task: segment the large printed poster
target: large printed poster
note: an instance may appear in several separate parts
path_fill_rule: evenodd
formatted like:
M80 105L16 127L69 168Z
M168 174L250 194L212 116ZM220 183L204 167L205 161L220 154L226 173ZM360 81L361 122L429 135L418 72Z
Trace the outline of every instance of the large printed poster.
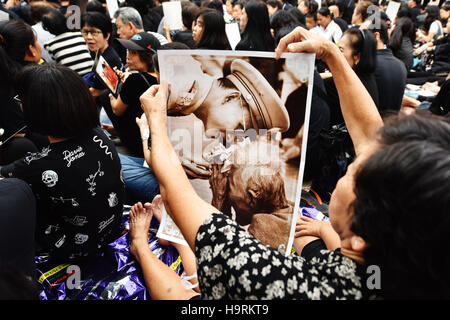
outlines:
M159 50L158 55L161 80L166 80L169 84L168 108L169 122L169 136L188 176L197 193L264 243L286 254L290 254L298 212L302 182L312 91L315 55L286 53L278 60L274 59L274 53L261 52L191 50ZM286 161L282 142L301 135L301 157L292 161Z

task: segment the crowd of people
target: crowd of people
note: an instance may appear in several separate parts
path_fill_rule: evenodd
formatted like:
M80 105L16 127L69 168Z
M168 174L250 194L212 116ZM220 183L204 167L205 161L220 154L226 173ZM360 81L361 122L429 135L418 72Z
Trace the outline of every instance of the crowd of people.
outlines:
M181 1L182 29L172 30L165 18L161 0L125 0L114 14L109 12L105 1L7 0L0 9L8 18L0 22L0 242L0 299L37 299L35 255L46 254L51 260L71 263L92 258L122 233L123 206L130 205L130 250L141 267L147 287L153 299L345 299L450 298L447 269L446 243L450 236L450 44L449 27L450 1L402 0L395 17L387 15L388 0L205 0ZM316 59L304 178L324 201L331 223L299 216L294 239L295 254L287 256L263 244L212 204L200 198L192 187L186 169L176 157L167 133L168 83L159 79L158 51L172 49L232 50L225 25L238 23L241 38L233 50L275 52L276 60L284 52L316 53ZM161 220L163 204L189 245L161 241L179 251L186 277L181 277L158 259L148 247L148 230L152 219ZM284 161L298 160L301 154L302 129L279 142ZM121 81L115 93L94 69L100 54ZM381 271L381 286L373 290L366 287L367 267L375 264ZM246 186L256 169L244 177L245 167L233 171L236 183ZM254 212L260 199L252 191L241 201ZM284 197L278 195L270 201L278 203L268 214L287 207ZM81 12L78 27L74 21L70 6L77 5ZM274 178L281 170L272 166Z

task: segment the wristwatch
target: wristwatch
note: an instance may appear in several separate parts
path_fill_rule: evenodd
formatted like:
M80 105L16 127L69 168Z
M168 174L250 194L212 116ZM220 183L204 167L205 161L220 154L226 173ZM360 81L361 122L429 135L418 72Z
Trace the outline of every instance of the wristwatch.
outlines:
M143 130L142 137L143 142L144 140L148 140L150 135L150 133L149 128L146 128Z

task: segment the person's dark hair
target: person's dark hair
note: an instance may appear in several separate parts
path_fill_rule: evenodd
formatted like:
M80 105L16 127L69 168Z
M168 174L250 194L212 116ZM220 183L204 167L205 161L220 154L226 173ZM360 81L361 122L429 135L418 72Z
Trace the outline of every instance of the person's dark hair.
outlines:
M217 0L212 0L207 4L207 8L215 9L216 10L223 15L224 14L223 7L223 3L221 1Z
M307 6L309 10L308 13L317 13L319 7L317 2L314 0L304 0L305 7L306 6Z
M296 23L299 23L296 25L302 26L302 27L306 24L305 15L303 15L296 5L295 7L289 9L288 11L295 20Z
M412 15L411 8L410 8L406 5L401 5L397 13L397 18L407 17L411 19L412 19Z
M45 1L34 1L29 4L30 11L30 15L31 17L34 21L36 23L40 22L44 13L49 9L55 8L55 5L49 2Z
M426 16L425 20L423 24L423 31L424 29L427 33L428 32L430 27L433 22L440 19L440 11L438 6L432 5L428 5L425 10L426 14Z
M353 203L353 217L351 229L355 234L361 237L369 244L363 253L365 265L377 265L382 271L380 297L387 299L450 299L449 274L450 263L447 247L450 240L450 146L450 118L422 115L401 115L391 118L385 119L385 123L379 133L380 148L362 166L356 174L355 191L356 197Z
M39 293L38 288L36 284L33 280L29 279L15 267L8 263L0 260L0 300L39 300Z
M161 46L158 50L170 50L174 49L183 50L189 50L190 48L186 44L179 42L170 42L172 43L167 43ZM159 72L159 65L158 54L154 54L152 57L153 63L155 70Z
M112 34L112 24L110 19L104 14L97 12L87 12L81 15L81 27L83 28L86 24L92 27L97 28L102 31L103 36L106 38L107 36Z
M32 28L27 24L20 20L11 20L9 21L4 21L0 22L0 82L2 86L10 86L10 81L17 72L23 67L25 55L30 45L35 45L35 35Z
M403 41L404 37L410 38L412 43L414 43L416 34L415 31L415 26L413 22L410 18L406 17L401 17L403 18L398 19L394 29L391 33L391 35L388 43L390 48L396 51L400 49Z
M222 50L226 50L231 48L225 31L225 22L223 16L217 10L208 8L206 9L202 9L198 15L197 19L201 17L203 21L204 29L202 37L197 44L197 48L215 49Z
M57 36L64 33L69 31L67 27L66 17L58 10L56 9L49 9L42 17L42 22L43 28L52 34L56 36Z
M326 7L321 7L318 11L317 13L320 14L325 17L330 16L332 19L332 14L328 8Z
M282 4L277 0L268 0L266 3L266 5L268 5L272 7L273 8L277 8L278 10L282 9Z
M277 31L275 34L275 42L277 46L278 44L283 37L287 35L295 29L295 27L290 26L286 26L277 30Z
M244 1L240 0L233 0L232 5L233 8L234 6L239 5L242 10L244 7Z
M270 28L274 30L275 34L276 34L278 30L284 27L293 27L295 28L299 23L288 11L284 10L279 10L274 14L270 20Z
M31 131L37 133L58 138L69 138L79 136L99 125L99 120L96 106L92 96L84 80L74 71L64 66L51 63L40 65L31 65L24 68L19 73L15 80L15 87L18 95L22 102L24 118L25 122Z
M245 29L242 34L241 39L237 47L250 48L255 51L274 51L275 47L275 43L270 31L270 18L269 18L267 6L262 2L251 0L245 4L244 8L247 15L248 19Z
M387 45L389 41L389 37L388 30L386 23L382 20L380 22L379 20L378 28L376 23L372 23L373 28L369 28L369 30L373 32L373 33L378 32L380 36L380 40L385 44Z
M316 13L310 13L310 12L306 14L305 18L312 18L316 21L318 20L317 15Z
M376 66L376 40L374 36L370 31L357 28L349 28L343 35L350 35L350 42L353 49L353 55L361 55L358 63L354 68L355 73L374 73Z
M138 11L140 15L142 20L142 24L145 31L151 31L156 32L162 17L154 8L157 6L154 0L127 0L127 5L134 8Z
M106 9L99 0L89 0L86 6L86 11L89 12L100 12L98 13L106 14Z
M182 20L183 24L188 30L192 30L192 25L198 15L200 10L198 6L190 2L184 2L186 3L182 3Z

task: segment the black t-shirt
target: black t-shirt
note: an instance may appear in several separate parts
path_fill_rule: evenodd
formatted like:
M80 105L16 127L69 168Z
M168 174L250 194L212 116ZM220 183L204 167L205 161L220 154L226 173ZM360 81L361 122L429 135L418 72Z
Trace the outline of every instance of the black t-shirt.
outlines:
M3 243L0 247L0 260L7 262L28 276L34 277L35 269L34 261L35 249L34 239L36 212L36 202L31 189L24 181L14 178L0 179L0 243Z
M183 43L187 45L192 49L193 49L196 47L196 43L194 39L193 40L192 31L190 30L186 30L182 31L176 32L172 39L175 42L179 42Z
M2 168L1 175L9 177L16 177L25 181L31 186L37 201L37 218L36 239L42 250L52 256L66 259L83 257L95 252L102 246L112 241L118 234L121 222L124 199L124 183L122 178L120 160L113 144L106 136L100 128L96 128L76 138L52 144L37 153L31 153L24 158Z
M113 113L110 105L108 104L105 109L119 136L121 141L133 156L143 157L142 143L139 128L136 123L136 117L140 117L143 113L139 99L142 94L152 85L157 84L156 78L146 73L133 73L125 81L120 92L120 97L124 103L128 105L127 109L121 116L117 116Z
M344 121L341 110L339 96L333 79L332 77L324 80L326 90L327 98L327 102L330 107L330 126L343 123ZM376 106L379 107L379 96L377 84L375 78L374 73L366 74L357 73L357 75L364 86L370 95Z

